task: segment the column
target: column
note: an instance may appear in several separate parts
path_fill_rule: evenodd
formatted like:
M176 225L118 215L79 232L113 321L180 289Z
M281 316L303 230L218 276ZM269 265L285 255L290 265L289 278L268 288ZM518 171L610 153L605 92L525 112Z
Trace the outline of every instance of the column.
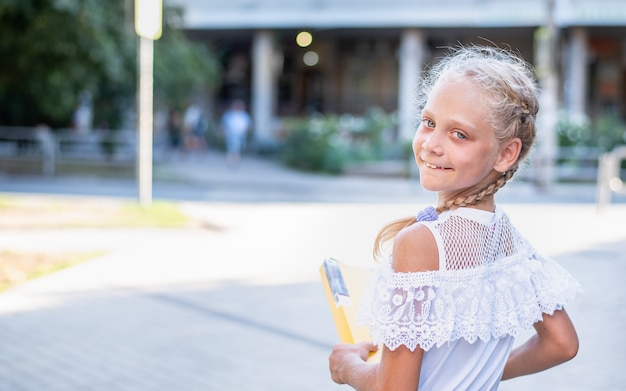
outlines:
M271 31L265 30L260 30L255 32L253 39L252 50L252 95L251 110L253 122L254 136L254 147L258 150L263 150L272 147L275 143L272 124L274 108L275 85L274 80L274 65L273 35Z
M565 73L566 77L565 84L564 98L567 111L572 114L578 116L586 115L587 78L587 61L588 57L587 48L587 42L588 38L587 29L583 27L573 27L570 31L570 35L568 49L568 60L566 64L567 69Z
M425 55L425 37L423 31L418 29L407 29L402 32L399 53L399 76L398 99L398 138L401 140L411 140L416 129L417 117L417 108L415 102L416 92L419 85L421 73Z
M547 0L546 24L535 31L535 68L539 79L540 91L540 109L537 119L537 148L533 160L533 164L535 172L536 185L541 190L548 191L557 180L556 161L558 149L557 126L559 104L558 99L558 78L556 66L556 54L559 30L555 23L553 14L554 6L554 0Z

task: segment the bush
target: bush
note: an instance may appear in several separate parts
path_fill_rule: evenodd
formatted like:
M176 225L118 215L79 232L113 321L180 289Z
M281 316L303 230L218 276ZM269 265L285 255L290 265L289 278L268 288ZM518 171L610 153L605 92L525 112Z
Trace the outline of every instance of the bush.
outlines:
M595 139L596 145L604 151L611 151L617 146L626 144L626 124L624 124L616 114L605 114L597 119L594 124L595 131L596 135Z
M607 113L598 117L592 121L586 116L576 116L565 113L560 113L557 125L558 138L560 147L586 147L597 148L602 151L609 151L618 146L626 143L626 126L616 114Z
M586 146L589 144L591 137L591 126L589 118L583 115L573 115L566 112L560 112L559 115L557 124L558 146L565 147Z
M315 117L311 118L291 119L285 120L287 134L281 149L280 158L288 166L308 171L321 171L336 174L341 173L347 160L347 145L340 138L340 134L338 130L338 121L336 117Z
M284 128L285 134L280 155L282 161L288 166L309 171L318 171L336 174L341 173L348 164L360 162L402 157L403 153L402 145L395 141L392 133L395 125L395 118L378 109L372 109L363 117L346 114L340 116L332 115L316 115L305 118L293 118L284 120Z

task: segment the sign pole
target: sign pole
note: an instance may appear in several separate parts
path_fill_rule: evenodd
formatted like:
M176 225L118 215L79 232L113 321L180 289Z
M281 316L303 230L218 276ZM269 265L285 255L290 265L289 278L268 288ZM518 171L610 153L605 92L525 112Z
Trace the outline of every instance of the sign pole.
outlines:
M162 0L135 0L135 29L140 38L139 45L139 81L138 104L138 132L137 155L137 169L139 202L142 207L149 207L152 203L152 189L153 139L153 73L154 51L154 40L159 39L162 31Z
M141 206L150 206L152 203L152 179L153 125L153 40L144 37L140 37L139 74L139 97L138 101L139 107L138 114L138 154L137 169L139 201Z

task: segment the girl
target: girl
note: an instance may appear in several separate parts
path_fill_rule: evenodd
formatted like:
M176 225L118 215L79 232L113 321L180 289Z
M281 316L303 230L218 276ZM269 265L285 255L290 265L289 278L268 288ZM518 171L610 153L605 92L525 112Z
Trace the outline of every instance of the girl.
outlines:
M537 372L570 360L578 351L578 337L563 306L578 290L578 283L556 263L539 255L516 230L506 215L494 202L494 195L513 175L533 144L538 101L532 70L521 58L504 50L484 47L461 47L438 63L424 83L425 104L413 143L414 154L423 187L438 194L438 206L421 212L417 216L395 222L382 229L375 242L375 255L380 258L384 244L393 241L391 260L382 263L361 318L370 325L374 343L342 344L335 346L329 358L331 377L337 383L350 385L358 390L436 390L496 390L501 380ZM532 325L537 333L524 344L513 350L514 337ZM383 350L380 362L375 364L365 362L369 353L380 345Z

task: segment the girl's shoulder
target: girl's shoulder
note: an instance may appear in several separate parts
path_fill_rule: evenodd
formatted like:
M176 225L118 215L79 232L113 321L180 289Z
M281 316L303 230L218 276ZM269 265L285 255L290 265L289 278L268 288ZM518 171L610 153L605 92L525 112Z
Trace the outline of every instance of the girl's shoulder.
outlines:
M436 240L431 230L420 222L409 226L401 230L396 237L394 241L392 256L392 266L394 271L399 272L415 272L437 270L439 269L439 252Z

